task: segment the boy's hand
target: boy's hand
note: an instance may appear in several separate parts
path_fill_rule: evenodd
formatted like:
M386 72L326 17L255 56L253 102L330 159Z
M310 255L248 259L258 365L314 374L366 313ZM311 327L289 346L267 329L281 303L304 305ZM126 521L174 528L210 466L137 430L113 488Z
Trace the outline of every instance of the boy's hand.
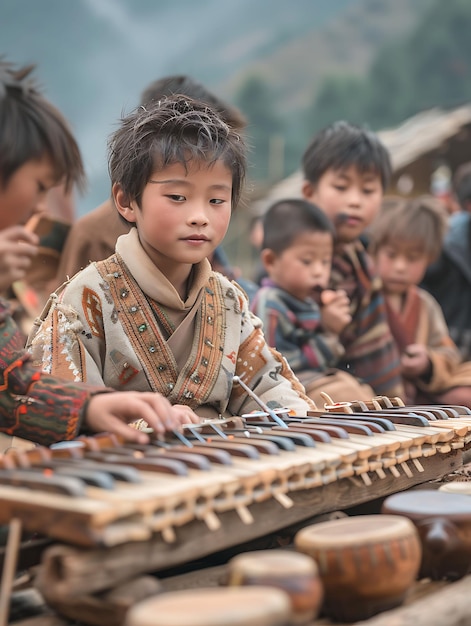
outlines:
M97 432L108 432L123 436L126 440L144 444L150 442L147 434L134 428L128 424L142 418L159 435L166 431L179 430L183 424L192 423L197 423L201 420L189 407L182 405L172 406L168 400L159 393L149 392L130 392L101 393L92 397L88 404L85 417L85 423L90 430Z
M20 280L24 277L32 262L33 257L37 254L38 249L39 239L37 235L30 232L22 226L13 226L0 231L0 291L6 291L15 281Z
M321 315L322 325L325 330L339 335L347 325L351 322L350 303L348 296L344 290L332 291L334 290L324 290L321 294Z
M404 351L401 357L402 375L407 378L415 378L422 377L430 371L431 364L426 346L419 344L410 344Z

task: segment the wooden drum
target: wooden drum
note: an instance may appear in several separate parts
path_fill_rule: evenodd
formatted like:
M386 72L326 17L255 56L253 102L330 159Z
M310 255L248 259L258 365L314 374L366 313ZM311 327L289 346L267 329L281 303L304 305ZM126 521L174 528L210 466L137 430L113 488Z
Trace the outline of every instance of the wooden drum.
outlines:
M290 626L291 605L287 594L275 587L254 587L204 588L193 590L168 592L140 602L129 610L126 616L125 626Z
M325 598L323 609L328 616L338 621L350 622L369 618L373 615L401 604L408 590L415 580L420 566L421 548L417 531L412 522L405 517L377 515L365 515L345 518L307 526L295 535L295 546L300 552L310 555L317 563L324 588Z
M290 598L292 614L290 624L297 625L310 623L317 617L323 597L322 583L318 574L318 569L314 560L308 556L297 552L273 549L275 550L263 550L239 554L231 559L228 564L228 584L232 586L249 585L273 586L286 592Z
M465 495L471 495L471 481L454 481L443 484L439 487L438 491L442 492L458 494Z
M467 495L435 490L418 490L395 494L389 497L383 502L382 511L387 514L396 514L408 517L417 527L422 545L422 561L420 571L421 577L428 577L434 580L446 579L455 580L460 578L471 571L471 498Z

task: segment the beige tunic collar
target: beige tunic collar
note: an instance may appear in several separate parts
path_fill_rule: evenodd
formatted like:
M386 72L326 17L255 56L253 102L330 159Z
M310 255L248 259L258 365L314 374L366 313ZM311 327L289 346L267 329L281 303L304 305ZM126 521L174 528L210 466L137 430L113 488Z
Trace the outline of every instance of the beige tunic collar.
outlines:
M207 259L193 266L193 274L192 281L187 299L183 301L174 287L160 270L154 264L141 245L136 228L132 228L130 232L119 237L116 244L116 251L121 257L139 286L144 293L167 308L182 312L190 310L197 300L201 290L207 283L212 271L210 263Z

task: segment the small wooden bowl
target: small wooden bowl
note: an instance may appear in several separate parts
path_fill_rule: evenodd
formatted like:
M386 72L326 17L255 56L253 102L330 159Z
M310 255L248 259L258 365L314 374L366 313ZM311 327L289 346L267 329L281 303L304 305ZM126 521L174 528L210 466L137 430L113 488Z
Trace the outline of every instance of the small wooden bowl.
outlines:
M323 598L323 589L315 561L307 555L291 551L275 550L263 550L239 554L230 560L227 567L228 571L227 582L229 586L250 585L273 586L286 592L290 598L292 613L290 623L294 625L300 625L310 623L317 617Z
M288 595L279 589L271 587L252 587L204 588L193 590L169 592L148 599L137 604L128 611L124 626L289 626L291 607Z
M395 514L408 517L417 527L422 545L422 560L420 570L420 576L438 580L442 579L457 580L471 571L471 498L467 495L435 490L414 490L389 496L383 503L382 512L388 514Z
M402 603L408 590L417 576L421 558L421 549L417 530L408 518L396 516L366 515L345 518L312 525L300 530L295 537L295 546L299 551L309 555L317 562L325 593L324 610L328 616L338 621L351 622L366 619L377 613L395 607Z

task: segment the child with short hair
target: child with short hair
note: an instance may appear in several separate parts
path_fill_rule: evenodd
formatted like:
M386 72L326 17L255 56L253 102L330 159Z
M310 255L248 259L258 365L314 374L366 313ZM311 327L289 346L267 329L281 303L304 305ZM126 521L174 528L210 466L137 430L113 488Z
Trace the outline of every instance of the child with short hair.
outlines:
M463 363L458 349L451 338L439 303L427 292L418 286L423 277L428 265L440 252L447 226L447 215L441 203L431 196L422 196L411 200L399 199L384 206L370 228L370 247L383 287L390 327L401 354L401 368L409 403L456 404L471 407L471 362Z
M352 321L340 334L340 339L346 352L337 366L372 386L376 394L391 396L403 396L403 388L400 375L399 356L388 325L380 281L375 271L362 239L367 228L374 219L380 208L384 192L387 187L391 171L391 166L388 152L374 133L342 121L335 123L320 131L307 147L303 157L304 182L302 191L305 199L319 206L333 222L336 230L336 244L333 257L330 285L334 289L344 289L349 298Z
M22 226L43 201L48 190L63 181L67 190L73 183L83 182L83 166L78 146L63 116L40 92L29 76L33 67L17 69L5 60L0 60L0 257L10 280L21 279L35 253L38 240ZM31 356L24 351L22 337L12 319L6 301L0 300L0 432L47 445L77 436L80 432L109 431L119 434L130 440L146 443L149 437L126 424L141 418L146 419L156 432L176 429L189 418L187 413L175 408L160 394L113 393L102 385L94 386L69 382L42 372L32 365Z
M113 254L118 236L128 233L131 226L126 220L121 219L111 197L98 207L82 217L73 224L62 251L55 284L51 291L92 262L104 259ZM153 101L177 94L187 96L205 102L219 113L222 119L237 132L242 133L247 123L241 111L223 100L209 90L201 83L190 76L177 74L165 76L153 81L145 87L140 98L140 104L144 106ZM222 249L217 247L211 260L214 269L234 278L233 270Z
M274 203L266 212L263 222L263 240L261 258L268 275L255 295L251 310L263 321L266 341L283 354L299 379L304 385L308 396L321 406L324 400L320 392L327 393L334 401L369 400L375 395L369 385L363 385L348 373L333 369L345 351L338 336L351 321L348 298L344 290L334 291L328 289L334 245L334 227L324 212L315 205L303 199L286 199Z
M139 108L125 117L109 141L109 166L114 202L121 216L135 227L118 239L115 254L105 260L93 263L78 274L52 297L47 315L31 343L35 361L47 370L79 380L108 385L118 389L153 390L164 394L172 404L184 405L202 415L238 415L261 407L232 379L236 375L272 409L286 407L301 415L314 407L283 357L268 347L262 332L260 321L250 313L246 297L237 284L211 269L208 258L222 241L242 191L246 168L245 146L241 137L207 104L177 95Z

